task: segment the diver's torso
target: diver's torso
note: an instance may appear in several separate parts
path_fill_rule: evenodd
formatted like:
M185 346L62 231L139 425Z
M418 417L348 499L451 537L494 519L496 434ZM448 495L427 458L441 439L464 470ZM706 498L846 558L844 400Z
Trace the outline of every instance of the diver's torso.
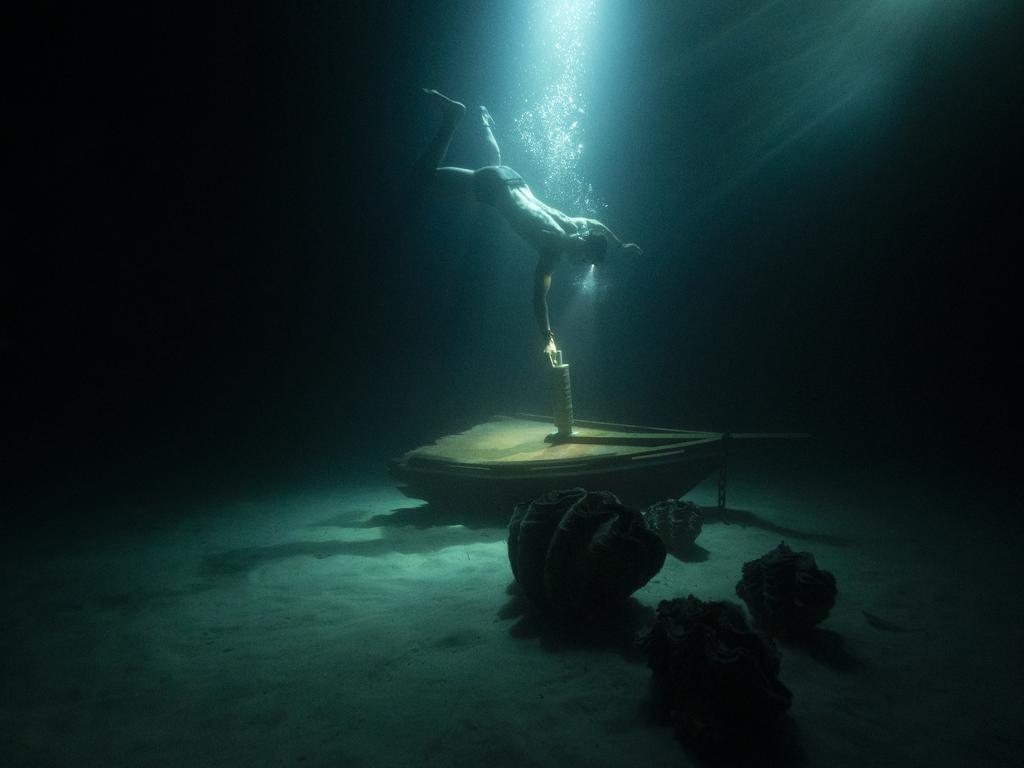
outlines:
M548 251L562 248L567 235L575 234L579 228L575 220L536 198L523 178L509 166L488 166L475 171L474 182L477 200L492 206L505 218L516 232L538 250Z

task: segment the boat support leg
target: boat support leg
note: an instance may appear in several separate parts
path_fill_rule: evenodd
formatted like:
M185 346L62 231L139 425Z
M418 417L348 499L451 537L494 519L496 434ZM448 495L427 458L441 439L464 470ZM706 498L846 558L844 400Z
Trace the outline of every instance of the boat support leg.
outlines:
M718 484L717 507L720 513L724 513L726 509L727 472L728 458L726 454L722 459L719 469Z

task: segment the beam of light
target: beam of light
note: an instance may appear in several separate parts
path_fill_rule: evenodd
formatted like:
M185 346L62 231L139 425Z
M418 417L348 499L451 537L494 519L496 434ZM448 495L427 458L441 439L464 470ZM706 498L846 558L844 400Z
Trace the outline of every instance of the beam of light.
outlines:
M598 346L598 317L602 312L602 307L609 294L610 287L607 275L603 275L601 280L597 281L597 273L593 264L572 277L573 290L565 304L559 324L567 330L574 354L578 353L584 355Z
M689 95L691 106L700 111L702 153L715 161L694 165L692 197L703 210L712 210L717 200L732 193L774 160L798 149L801 143L856 126L856 120L872 119L892 101L895 86L907 60L912 60L934 19L962 4L938 4L931 0L844 0L834 3L764 1L683 47L664 70L665 88ZM676 6L670 22L682 28L693 28L709 17L696 6ZM681 141L679 149L657 158L665 166L691 161L691 145Z
M608 288L607 281L598 282L594 264L572 278L572 282L575 292L571 298L566 313L566 319L575 318L586 306L588 318L592 319L594 308L605 298Z
M598 205L590 185L582 178L579 165L585 147L583 139L587 105L581 82L585 69L587 35L592 27L596 11L596 0L537 0L532 25L538 37L538 52L533 63L534 76L540 81L540 93L515 122L521 144L543 169L543 193L562 204L571 204L577 209L595 213Z
M592 294L596 288L595 265L591 264L582 278L578 281L579 290L585 294Z

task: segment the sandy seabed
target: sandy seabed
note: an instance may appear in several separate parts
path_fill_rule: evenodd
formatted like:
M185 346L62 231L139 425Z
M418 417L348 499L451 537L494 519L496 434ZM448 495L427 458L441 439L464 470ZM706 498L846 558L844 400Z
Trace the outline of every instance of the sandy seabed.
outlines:
M414 506L382 475L317 490L177 510L126 530L109 530L51 549L39 537L6 560L0 623L3 677L0 754L4 766L669 766L700 765L651 710L650 671L630 647L629 634L651 620L659 600L692 594L704 599L731 599L743 564L785 541L795 550L809 550L837 579L840 597L813 641L780 645L782 680L794 693L786 743L774 763L814 766L1014 766L1024 764L1024 676L1019 523L1014 504L985 501L969 487L950 486L881 467L853 471L747 459L732 464L728 510L709 509L702 535L683 561L671 555L659 575L635 595L621 629L598 638L549 628L514 593L502 526ZM713 508L716 487L710 480L687 497ZM871 626L865 610L903 631Z

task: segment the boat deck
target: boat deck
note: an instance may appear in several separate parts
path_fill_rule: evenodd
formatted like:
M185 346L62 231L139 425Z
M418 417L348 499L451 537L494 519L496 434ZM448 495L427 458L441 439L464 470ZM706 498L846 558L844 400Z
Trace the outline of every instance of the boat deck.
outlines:
M408 496L433 502L461 498L508 500L526 500L552 489L579 485L594 490L611 490L628 503L647 504L664 498L681 496L724 465L728 435L724 433L659 428L576 420L573 437L566 442L546 443L545 439L553 430L550 418L527 415L512 417L498 416L461 433L442 437L432 444L412 450L391 463L392 474L403 483L402 490Z

